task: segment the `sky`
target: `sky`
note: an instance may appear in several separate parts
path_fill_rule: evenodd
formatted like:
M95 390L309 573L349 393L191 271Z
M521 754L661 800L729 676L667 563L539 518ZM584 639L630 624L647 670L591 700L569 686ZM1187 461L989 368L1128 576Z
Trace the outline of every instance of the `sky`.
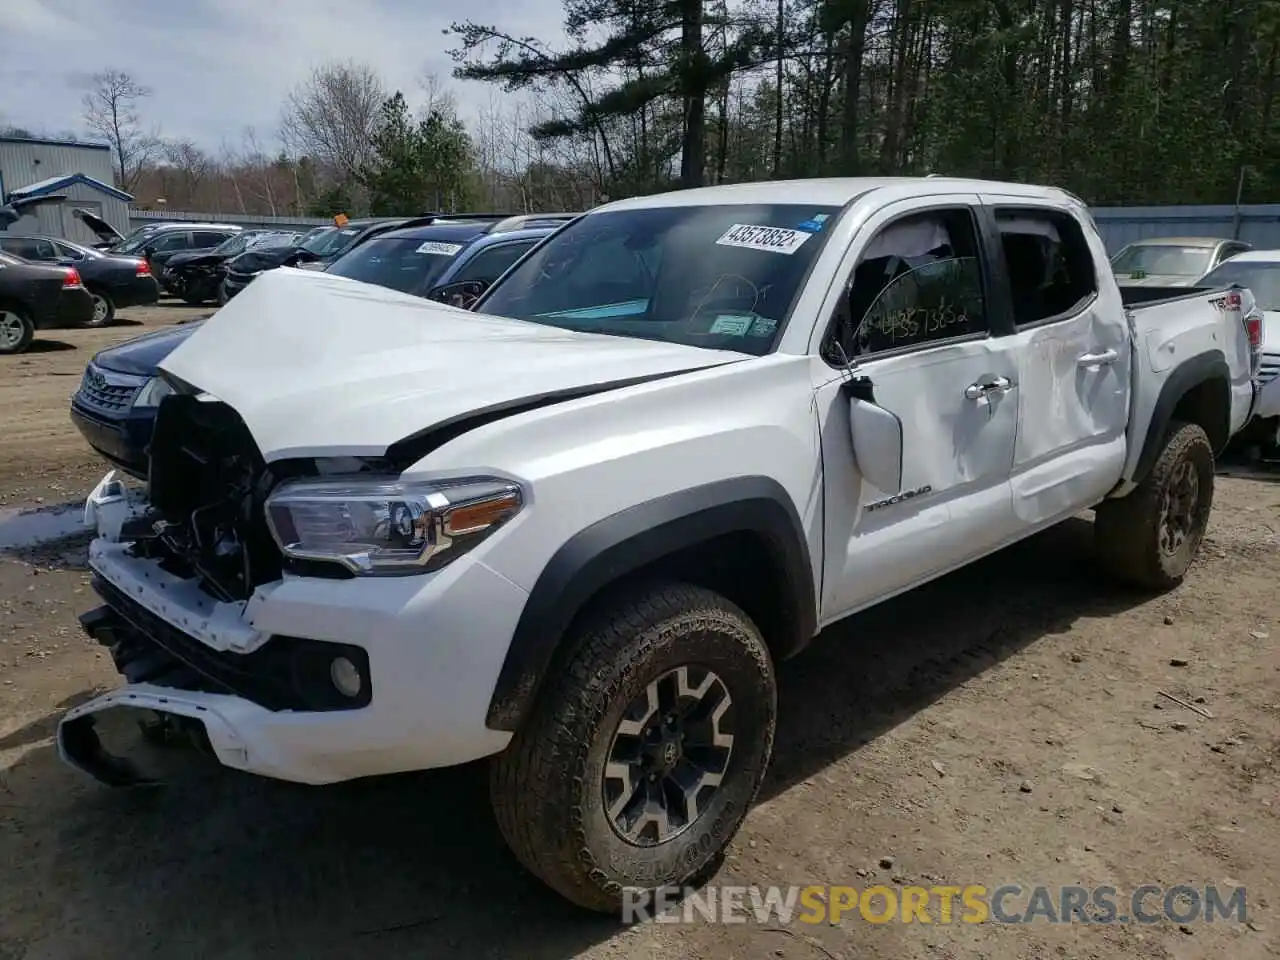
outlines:
M518 36L534 35L553 42L563 39L561 0L0 0L0 124L29 128L38 133L84 132L82 97L90 75L107 67L125 71L154 91L139 109L147 125L158 124L164 137L189 139L213 151L225 141L238 145L245 126L253 126L262 142L275 144L282 104L289 90L325 61L353 59L373 65L390 89L402 89L411 102L424 98L418 77L433 72L453 91L464 119L470 120L502 94L497 86L452 80L453 62L446 52L457 43L442 33L452 22L467 19L499 27Z

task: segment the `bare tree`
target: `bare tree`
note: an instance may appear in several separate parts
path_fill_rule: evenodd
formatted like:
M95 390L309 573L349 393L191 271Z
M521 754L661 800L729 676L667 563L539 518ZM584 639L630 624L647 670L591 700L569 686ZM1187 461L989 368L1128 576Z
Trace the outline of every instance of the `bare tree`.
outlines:
M222 166L230 183L240 213L245 215L248 211L240 181L240 167L239 158L233 147L224 139L221 144Z
M250 175L252 184L259 199L264 202L271 216L278 216L276 193L272 182L275 171L273 163L262 147L253 126L246 126L242 132L243 153L240 162Z
M437 73L424 69L418 76L417 81L424 94L425 99L421 111L425 116L434 112L448 118L455 118L458 113L457 95Z
M211 173L216 173L216 162L190 139L178 139L166 143L163 150L165 161L175 171L182 190L181 198L171 198L171 203L175 203L180 209L198 209L200 189Z
M151 95L151 89L139 83L129 74L121 70L109 69L92 75L90 88L83 98L84 118L88 127L109 142L115 154L120 188L128 192L133 188L143 168L153 161L160 153L161 143L157 130L148 131L143 128L137 109L139 101Z
M295 155L308 157L320 167L329 167L343 180L352 181L366 166L372 155L372 137L380 107L388 96L375 70L366 64L349 61L329 63L314 70L309 78L290 92L286 101L281 122L281 137Z

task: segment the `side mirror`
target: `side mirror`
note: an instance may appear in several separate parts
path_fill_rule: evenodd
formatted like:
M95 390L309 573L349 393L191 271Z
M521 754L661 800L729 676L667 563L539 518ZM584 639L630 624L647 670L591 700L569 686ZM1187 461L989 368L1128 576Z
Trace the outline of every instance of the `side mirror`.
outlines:
M855 460L858 470L871 485L884 493L897 494L902 488L903 431L901 423L896 415L865 398L866 390L858 380L846 385L845 394L850 403L849 424Z
M469 309L490 285L487 281L477 280L459 281L438 286L431 289L426 295L429 299L465 309Z

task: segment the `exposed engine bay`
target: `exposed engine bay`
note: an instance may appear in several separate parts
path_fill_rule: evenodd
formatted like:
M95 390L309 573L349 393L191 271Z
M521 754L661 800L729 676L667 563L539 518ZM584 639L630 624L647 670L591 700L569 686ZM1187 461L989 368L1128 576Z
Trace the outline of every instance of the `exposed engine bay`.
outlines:
M121 539L133 542L132 555L159 561L164 570L182 578L198 578L202 589L219 602L248 600L257 586L279 579L285 563L264 519L264 505L269 494L282 480L331 472L356 473L377 469L381 462L351 458L321 463L311 460L292 460L267 466L241 417L227 404L180 393L164 399L159 408L149 449L148 514L128 520L121 529ZM340 570L318 570L320 575L341 576Z
M281 559L262 517L265 498L276 481L268 471L245 425L231 408L222 403L202 401L191 395L174 395L161 403L150 446L149 497L151 512L127 522L121 531L122 539L132 540L136 556L158 560L166 571L182 577L198 577L204 590L220 601L246 600L257 585L279 578Z

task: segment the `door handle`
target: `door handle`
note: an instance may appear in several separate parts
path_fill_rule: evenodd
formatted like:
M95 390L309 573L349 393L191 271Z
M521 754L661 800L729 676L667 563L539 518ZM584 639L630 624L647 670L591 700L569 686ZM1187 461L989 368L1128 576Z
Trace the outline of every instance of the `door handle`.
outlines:
M994 394L1005 394L1012 390L1016 384L1004 376L997 376L988 381L971 384L964 389L965 398L971 400L979 400Z
M1083 368L1087 367L1104 366L1114 364L1119 358L1118 352L1114 349L1108 349L1100 353L1087 353L1080 356L1077 362L1077 366Z

